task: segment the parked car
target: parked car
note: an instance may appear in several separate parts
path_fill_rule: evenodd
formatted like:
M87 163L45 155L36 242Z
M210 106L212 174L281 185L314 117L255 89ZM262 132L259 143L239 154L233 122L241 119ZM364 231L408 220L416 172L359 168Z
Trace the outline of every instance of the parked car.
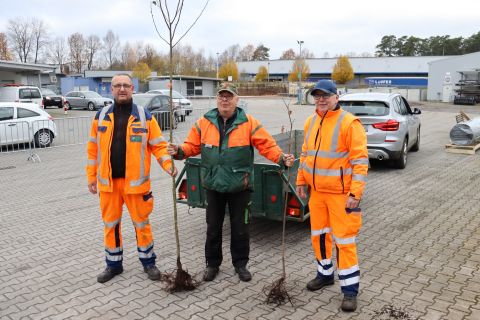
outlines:
M26 143L33 143L38 147L49 147L57 135L57 129L52 117L47 112L40 108L36 104L30 103L6 102L8 103L0 103L0 145L14 145Z
M105 98L96 92L92 91L71 91L65 95L66 103L68 109L77 108L87 109L93 111L104 107L112 104L113 100L109 98Z
M39 88L34 86L28 86L17 84L6 84L0 86L0 102L14 102L35 103L38 107L42 107L43 102L43 98Z
M420 146L420 131L421 125L419 115L422 112L417 108L411 109L406 99L397 93L353 93L340 96L339 103L343 109L350 112L359 118L364 126L367 136L367 143L369 159L388 160L392 162L396 168L402 169L406 167L408 151L418 151Z
M141 94L133 94L132 98L134 103L147 109L154 115L162 130L170 129L170 116L169 97L165 95L152 93L145 93ZM179 106L175 105L174 108L174 120L175 124L173 128L176 128L180 117L177 112L181 111L180 110Z
M178 92L174 90L172 90L172 99L174 103L178 103L185 112L185 115L190 115L193 111L193 107L192 102L188 99L186 98ZM170 94L170 90L168 89L155 89L157 90L153 90L146 92L149 93L158 93L163 94L169 96Z
M65 102L65 98L61 95L57 94L53 91L51 89L45 88L41 88L40 90L42 94L43 98L43 104L44 108L46 108L50 106L58 107L59 108L63 108Z

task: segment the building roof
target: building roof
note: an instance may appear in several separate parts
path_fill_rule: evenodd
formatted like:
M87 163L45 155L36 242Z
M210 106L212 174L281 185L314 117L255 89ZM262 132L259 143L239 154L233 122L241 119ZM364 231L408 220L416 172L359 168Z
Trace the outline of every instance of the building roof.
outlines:
M416 57L376 57L348 58L351 64L355 74L393 74L397 73L404 74L409 74L428 73L428 64L433 61L444 59L451 56L420 56ZM292 67L294 60L272 60L268 61L254 61L238 62L238 69L240 73L256 74L260 66L267 67L270 74L288 74ZM316 59L305 59L310 69L310 74L330 74L338 58L320 58Z
M59 67L55 65L26 63L12 61L0 60L0 69L3 71L8 71L17 72L21 71L46 73L53 72Z
M85 70L84 73L84 77L89 78L111 78L117 74L124 73L122 74L127 74L131 76L133 76L133 71L129 71L109 70ZM156 71L152 72L151 71L151 76L156 76L157 72Z
M193 76L181 75L172 75L172 78L176 80L180 80L181 79L186 80L190 79L197 80L216 80L221 81L222 79L210 77ZM148 79L155 81L153 80L162 80L169 79L169 76L152 76Z

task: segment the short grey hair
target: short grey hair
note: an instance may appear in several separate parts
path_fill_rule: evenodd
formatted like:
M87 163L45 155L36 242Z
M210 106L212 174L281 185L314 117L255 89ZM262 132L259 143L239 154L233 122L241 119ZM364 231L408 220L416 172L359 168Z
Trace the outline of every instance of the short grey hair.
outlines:
M117 73L119 74L115 74L112 78L112 84L115 77L117 77L121 76L125 76L129 78L131 83L133 84L133 80L131 76L129 74L125 73Z

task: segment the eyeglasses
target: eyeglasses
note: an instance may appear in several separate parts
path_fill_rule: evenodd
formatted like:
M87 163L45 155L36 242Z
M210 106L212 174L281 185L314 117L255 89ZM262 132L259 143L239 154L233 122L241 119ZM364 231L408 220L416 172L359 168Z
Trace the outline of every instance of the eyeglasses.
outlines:
M334 95L335 94L330 93L327 93L323 94L317 94L312 97L316 100L320 100L321 98L326 99L327 99Z
M118 89L124 88L125 89L129 89L133 86L130 84L114 84L116 85L112 85L113 88Z
M232 100L234 96L232 95L217 95L217 99L220 100L230 101Z

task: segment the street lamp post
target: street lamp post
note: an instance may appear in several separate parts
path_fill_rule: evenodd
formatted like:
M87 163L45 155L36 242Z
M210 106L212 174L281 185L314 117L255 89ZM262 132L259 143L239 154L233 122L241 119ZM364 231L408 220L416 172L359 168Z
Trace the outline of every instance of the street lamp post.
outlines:
M216 56L217 54L216 65L216 77L218 80L219 74L219 54L217 51Z
M297 42L299 45L299 58L298 65L297 65L299 69L298 70L298 95L297 100L298 98L298 104L302 104L302 95L301 80L302 72L301 68L302 66L300 62L302 54L302 44L305 42L302 40L297 40Z
M269 70L270 62L267 62L267 81L269 84Z

